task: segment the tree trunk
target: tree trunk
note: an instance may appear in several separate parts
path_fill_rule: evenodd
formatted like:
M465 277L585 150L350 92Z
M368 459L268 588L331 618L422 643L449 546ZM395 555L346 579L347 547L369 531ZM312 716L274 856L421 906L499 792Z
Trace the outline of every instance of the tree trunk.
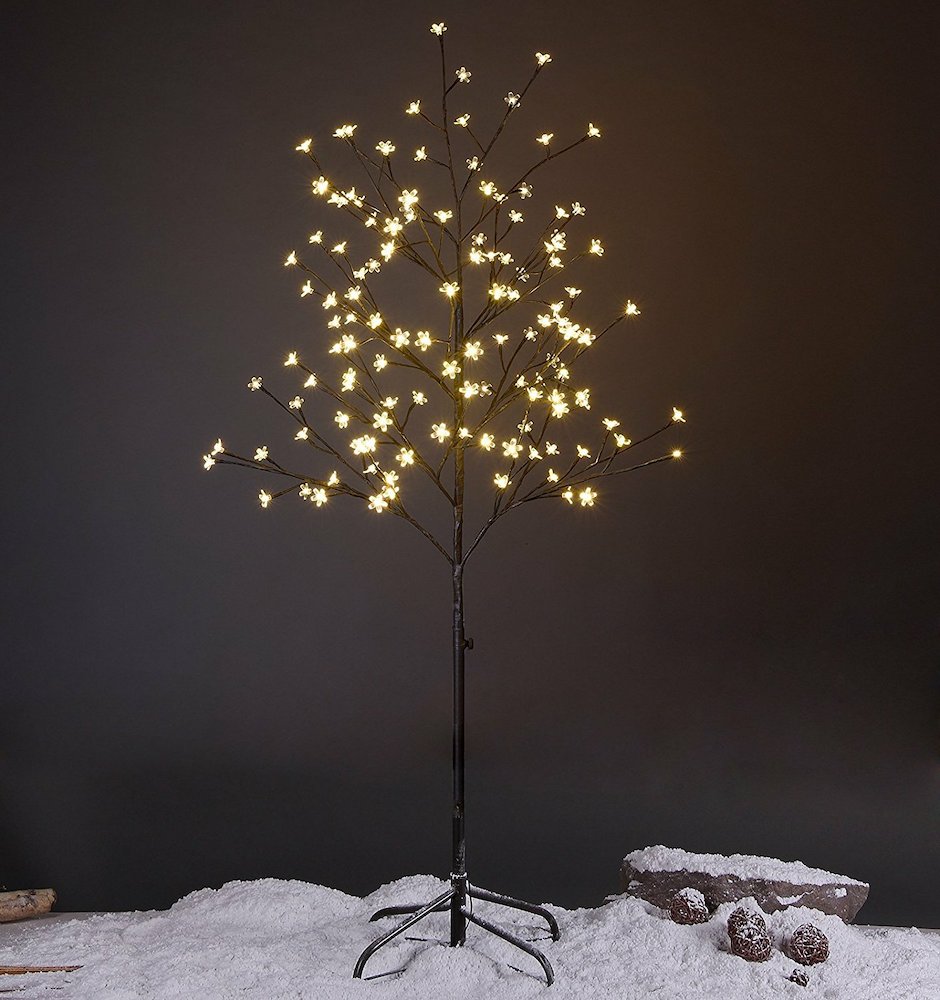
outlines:
M23 920L27 917L34 917L41 913L48 913L55 902L55 889L20 889L15 892L0 892L0 924L5 924L15 920Z
M464 622L462 565L458 563L454 566L453 581L454 602L453 609L453 805L452 828L452 863L451 880L457 891L451 901L451 947L463 946L466 936L466 919L461 909L466 903L466 855L464 785L465 767L465 633Z
M0 892L0 923L16 921L49 912L56 901L56 892L50 888L41 889L23 890L7 892Z

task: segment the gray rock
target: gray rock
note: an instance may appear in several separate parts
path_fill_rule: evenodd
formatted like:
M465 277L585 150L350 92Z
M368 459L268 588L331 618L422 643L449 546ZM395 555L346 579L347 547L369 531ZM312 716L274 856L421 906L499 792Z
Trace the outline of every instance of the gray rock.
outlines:
M868 896L869 886L856 880L807 867L797 862L783 862L767 858L740 856L697 855L675 849L657 847L631 853L624 859L621 868L621 890L629 895L642 899L668 910L676 893L685 888L695 889L702 893L710 910L723 903L734 902L750 897L767 913L793 906L807 907L838 916L847 923L853 920Z

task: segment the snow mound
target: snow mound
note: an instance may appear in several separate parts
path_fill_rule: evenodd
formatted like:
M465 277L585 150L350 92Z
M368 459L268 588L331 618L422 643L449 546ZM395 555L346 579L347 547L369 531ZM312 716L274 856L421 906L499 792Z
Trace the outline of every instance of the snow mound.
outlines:
M475 910L537 944L555 967L556 983L547 994L534 960L472 926L464 949L447 948L447 914L435 914L406 932L412 940L399 939L376 954L366 968L367 976L403 968L403 974L359 983L350 974L359 952L392 921L368 922L377 905L428 900L442 891L446 884L428 876L412 876L392 883L362 899L325 887L292 881L235 882L190 894L167 911L104 915L64 921L34 920L0 927L0 964L83 965L79 972L4 977L3 986L26 998L57 994L72 1000L402 1000L635 1000L775 1000L789 996L840 1000L936 1000L940 995L940 938L913 930L864 929L799 906L766 916L775 951L769 961L757 966L730 955L725 924L733 905L722 905L706 924L679 926L650 904L631 897L614 897L603 906L569 912L550 905L561 926L562 940L552 943L539 919L476 901ZM808 991L786 981L794 965L779 948L796 926L809 920L829 937L831 958L811 969Z

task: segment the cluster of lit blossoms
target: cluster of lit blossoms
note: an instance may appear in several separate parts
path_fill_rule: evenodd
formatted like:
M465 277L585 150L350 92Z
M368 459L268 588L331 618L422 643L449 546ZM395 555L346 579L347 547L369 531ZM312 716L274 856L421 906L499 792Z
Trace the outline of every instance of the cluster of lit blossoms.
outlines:
M632 438L616 416L597 416L591 389L578 379L579 361L614 327L641 314L633 300L597 330L580 313L581 288L563 284L562 274L576 263L600 258L606 252L601 238L582 229L587 210L580 200L533 209L533 176L552 161L601 136L601 128L589 121L581 133L564 139L548 129L532 133L535 161L515 175L498 176L491 152L552 56L536 52L527 81L502 99L491 128L484 132L462 98L474 75L465 65L449 69L444 43L445 24L430 27L439 44L445 86L432 103L419 96L403 106L404 113L420 128L419 144L409 153L398 139L381 136L365 142L354 123L337 124L331 137L345 147L366 180L364 188L342 182L326 167L312 137L294 147L312 164L311 195L344 218L334 235L319 227L283 257L283 266L299 273L298 296L312 304L314 323L325 332L332 375L310 361L305 347L288 350L282 363L297 380L287 393L273 390L261 375L250 378L248 389L271 399L294 423L293 443L276 452L264 444L242 455L218 441L202 459L206 469L226 463L255 469L287 483L281 490L260 489L258 500L263 508L289 493L319 508L338 495L353 497L374 513L391 513L408 521L450 560L449 552L405 504L408 493L426 479L460 517L471 476L491 492L491 507L469 551L500 516L528 502L553 497L578 508L596 505L600 479L680 457L678 449L636 461L633 450L685 420L678 408L651 430ZM380 295L381 276L404 261L420 269L438 304L428 311L425 329L408 329L396 314L397 297ZM301 468L298 447L319 453L321 470L313 474ZM417 182L405 181L400 161L416 164ZM561 427L580 416L576 428Z

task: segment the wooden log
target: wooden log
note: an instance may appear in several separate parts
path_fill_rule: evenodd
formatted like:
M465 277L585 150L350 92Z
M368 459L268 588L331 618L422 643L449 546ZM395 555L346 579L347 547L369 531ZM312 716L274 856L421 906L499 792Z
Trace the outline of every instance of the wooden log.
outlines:
M0 892L0 923L16 921L49 912L56 901L56 892L50 888L6 892Z
M33 973L54 972L68 972L77 971L83 967L79 965L72 966L0 966L0 975L17 975Z

